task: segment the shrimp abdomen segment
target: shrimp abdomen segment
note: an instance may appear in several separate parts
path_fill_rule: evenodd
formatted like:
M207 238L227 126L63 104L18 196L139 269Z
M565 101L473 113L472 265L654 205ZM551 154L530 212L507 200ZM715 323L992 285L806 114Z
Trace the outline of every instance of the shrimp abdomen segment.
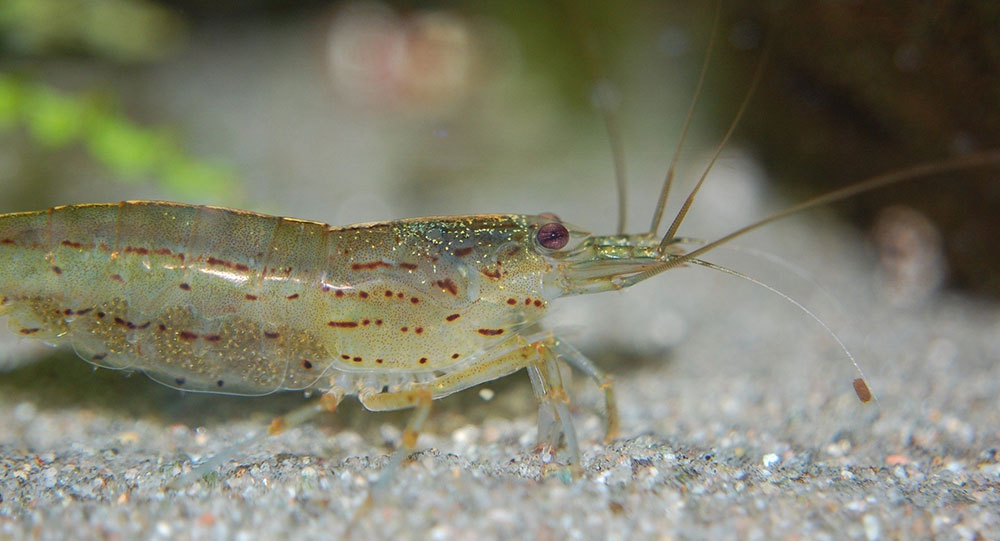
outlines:
M323 372L328 356L317 337L309 336L305 329L277 323L281 312L256 305L258 300L270 298L259 261L263 261L280 219L205 207L150 203L61 207L42 212L0 216L0 289L15 332L41 337L53 343L69 342L85 360L107 367L141 369L172 386L222 392L259 393L311 385ZM309 237L326 239L322 231ZM322 224L311 224L314 230L322 230ZM301 237L302 225L293 226ZM296 369L288 368L294 358Z

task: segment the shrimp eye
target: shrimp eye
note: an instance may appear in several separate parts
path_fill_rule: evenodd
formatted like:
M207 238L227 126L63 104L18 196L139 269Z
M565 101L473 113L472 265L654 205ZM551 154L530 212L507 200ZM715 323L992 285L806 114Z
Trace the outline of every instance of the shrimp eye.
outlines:
M570 235L565 226L557 222L551 222L541 226L537 232L537 239L540 245L547 249L556 250L560 249L566 246L569 241Z

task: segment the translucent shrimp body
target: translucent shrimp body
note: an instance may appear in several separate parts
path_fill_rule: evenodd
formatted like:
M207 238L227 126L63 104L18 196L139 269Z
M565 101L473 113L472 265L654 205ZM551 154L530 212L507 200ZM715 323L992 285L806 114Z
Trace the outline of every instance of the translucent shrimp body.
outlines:
M506 215L421 219L333 228L324 224L223 209L154 202L127 202L118 204L57 207L48 211L0 215L0 295L13 332L55 343L70 343L82 358L99 366L142 370L162 383L183 389L242 394L261 394L281 390L312 388L355 394L432 379L475 363L540 319L554 295L553 259L533 238L543 218Z

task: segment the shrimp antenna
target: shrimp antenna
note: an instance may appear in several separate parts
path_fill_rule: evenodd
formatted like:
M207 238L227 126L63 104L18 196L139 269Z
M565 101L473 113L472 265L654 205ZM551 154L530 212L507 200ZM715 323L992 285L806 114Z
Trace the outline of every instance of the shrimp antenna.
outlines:
M878 398L868 390L868 397L858 390L859 382L864 382L864 388L868 389L866 376L855 358L839 336L817 315L804 305L787 294L764 282L741 272L700 259L691 259L690 263L716 270L750 282L767 290L791 304L811 318L824 329L827 334L835 341L840 349L852 363L858 377L854 383L857 394L862 402L868 402L874 398L875 402L879 404Z
M575 22L572 27L577 30L576 37L585 56L585 62L590 72L591 79L594 83L592 98L592 104L599 110L611 147L617 195L617 234L624 234L627 224L627 183L625 155L616 112L619 104L619 99L613 86L606 75L598 53L596 44L581 29L585 27L575 6L568 0L562 3L564 9Z
M942 161L924 163L876 176L812 198L736 230L718 239L679 256L669 256L661 263L645 271L619 281L618 285L625 287L693 261L703 254L768 224L797 213L823 205L846 199L853 196L880 188L925 177L990 165L1000 165L1000 149L962 156Z
M715 149L711 158L703 173L683 204L674 219L661 241L658 251L663 254L685 218L697 194L720 155L723 149L734 132L747 108L750 101L760 82L770 49L770 38L768 38L756 67L752 81L744 98L741 103L737 112L727 131Z
M611 84L605 80L597 83L595 90L595 105L600 111L611 146L614 166L618 206L617 234L624 234L627 226L627 182L624 149L616 116L617 102Z
M700 99L718 32L722 0L717 0L709 42L693 98L690 104L680 133L679 140L676 147L659 196L650 227L650 234L656 235L660 225L673 181L680 156L697 105Z

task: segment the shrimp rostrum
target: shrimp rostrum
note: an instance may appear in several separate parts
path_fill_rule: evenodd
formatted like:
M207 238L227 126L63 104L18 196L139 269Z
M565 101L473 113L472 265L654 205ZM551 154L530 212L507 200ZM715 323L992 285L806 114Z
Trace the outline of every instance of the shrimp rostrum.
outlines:
M0 215L0 310L14 333L56 344L69 344L82 359L101 367L142 371L163 384L183 390L250 395L286 390L314 390L322 395L316 403L273 423L271 434L323 410L333 410L343 397L353 394L369 410L415 409L394 459L395 466L414 446L434 399L525 369L540 402L539 441L552 446L564 441L572 466L580 465L580 453L558 364L561 360L590 377L605 393L608 439L619 427L611 380L584 355L540 326L550 303L559 297L620 289L685 264L713 265L699 259L702 254L743 234L792 213L892 183L941 172L1000 163L1000 153L994 151L911 168L861 182L805 202L685 252L691 241L674 236L701 180L664 236L657 235L658 215L649 233L594 236L551 215L483 215L413 219L336 228L320 223L205 206L143 201L57 207L44 211Z

